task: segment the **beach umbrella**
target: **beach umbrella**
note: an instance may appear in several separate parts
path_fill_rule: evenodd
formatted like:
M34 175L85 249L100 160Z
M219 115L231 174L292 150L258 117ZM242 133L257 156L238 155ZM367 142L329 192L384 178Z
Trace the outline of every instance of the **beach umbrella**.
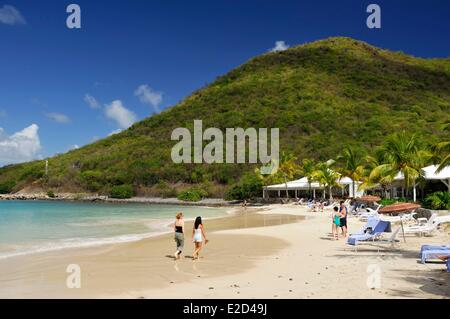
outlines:
M386 206L381 208L378 212L381 214L395 214L400 216L400 219L402 230L404 241L406 242L403 223L402 215L405 213L411 212L421 207L420 205L413 203L394 203L396 204L388 205Z
M366 195L359 198L360 201L369 202L377 202L381 200L381 198L377 196L370 195Z

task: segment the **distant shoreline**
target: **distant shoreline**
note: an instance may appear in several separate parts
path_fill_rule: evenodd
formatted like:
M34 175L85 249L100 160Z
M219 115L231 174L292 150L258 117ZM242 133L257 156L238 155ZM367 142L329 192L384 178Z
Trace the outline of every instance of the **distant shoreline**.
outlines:
M119 203L146 204L169 205L192 206L227 207L237 207L241 205L239 201L228 201L218 198L204 199L200 201L196 202L182 201L176 198L141 197L135 197L127 199L117 199L104 196L99 196L72 194L67 194L59 195L55 198L51 198L44 194L4 194L0 196L0 201L33 201L37 200L54 201L64 201L102 203Z

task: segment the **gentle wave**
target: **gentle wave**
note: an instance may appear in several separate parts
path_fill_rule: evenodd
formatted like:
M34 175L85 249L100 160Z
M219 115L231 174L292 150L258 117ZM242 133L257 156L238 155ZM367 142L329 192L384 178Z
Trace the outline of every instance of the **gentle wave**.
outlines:
M34 246L24 249L19 249L13 252L0 253L0 259L4 259L14 257L47 252L63 250L67 249L84 248L94 247L106 245L138 241L144 239L154 237L172 232L168 229L167 231L156 232L140 234L132 234L101 238L73 238L61 240L53 243L48 243L38 246Z
M115 219L109 220L91 219L93 220L86 219L85 221L73 222L66 223L67 226L76 227L91 227L125 225L133 224L157 226L162 226L169 223L169 221L164 219Z

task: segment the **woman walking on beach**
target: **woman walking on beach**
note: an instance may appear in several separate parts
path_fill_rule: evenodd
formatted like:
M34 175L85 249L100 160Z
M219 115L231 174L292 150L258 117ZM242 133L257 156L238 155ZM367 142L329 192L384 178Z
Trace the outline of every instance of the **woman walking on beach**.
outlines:
M193 254L193 258L194 260L199 258L199 252L201 251L203 243L203 239L205 241L205 245L208 241L204 231L204 227L202 222L202 218L200 216L198 217L197 217L194 223L194 226L192 234L194 245L195 243L195 249Z
M174 225L175 236L174 238L177 246L177 250L174 254L174 256L176 260L180 259L184 246L184 226L183 213L179 212L178 214L177 212L176 219Z

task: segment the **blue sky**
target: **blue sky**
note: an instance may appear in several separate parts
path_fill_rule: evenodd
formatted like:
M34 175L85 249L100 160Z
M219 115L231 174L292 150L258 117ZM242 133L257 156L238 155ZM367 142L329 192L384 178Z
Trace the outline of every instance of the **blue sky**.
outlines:
M450 1L444 0L415 1L411 0L381 1L344 0L340 1L285 1L245 0L173 1L113 0L66 1L56 0L28 1L0 0L0 165L47 156L92 142L176 103L192 92L254 56L266 52L275 46L277 40L292 46L332 36L348 36L367 41L374 45L423 57L450 57ZM371 3L380 4L382 12L382 29L373 30L366 27L366 7ZM71 3L80 4L82 28L78 30L66 28L66 7Z

